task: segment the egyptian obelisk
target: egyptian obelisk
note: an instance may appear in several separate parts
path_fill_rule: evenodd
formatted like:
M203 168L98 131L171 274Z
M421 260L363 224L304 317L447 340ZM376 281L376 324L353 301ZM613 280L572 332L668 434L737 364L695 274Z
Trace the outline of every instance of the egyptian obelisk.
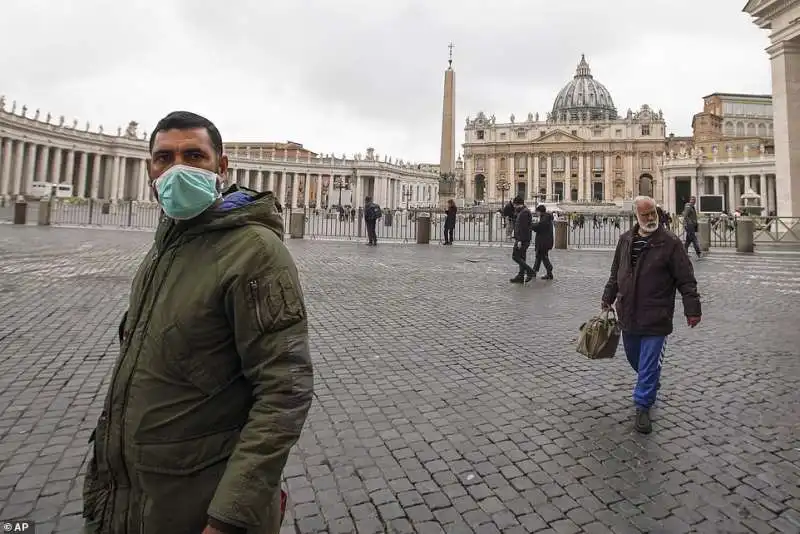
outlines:
M441 136L440 173L443 176L453 175L455 168L455 96L454 92L455 84L455 75L452 65L453 58L452 54L454 45L450 42L449 47L449 54L448 67L445 72L444 83L443 108Z

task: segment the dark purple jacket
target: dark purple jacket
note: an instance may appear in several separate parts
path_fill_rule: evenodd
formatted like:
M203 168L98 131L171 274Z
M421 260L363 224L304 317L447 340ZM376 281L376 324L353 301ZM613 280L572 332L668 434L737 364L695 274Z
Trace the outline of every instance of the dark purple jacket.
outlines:
M668 335L672 333L676 291L682 294L684 313L687 317L701 316L701 305L692 264L681 241L675 234L661 227L653 233L647 246L641 253L635 269L631 265L631 247L634 235L640 229L638 224L620 237L616 250L609 279L605 287L602 302L610 305L616 303L616 310L624 332L637 335Z

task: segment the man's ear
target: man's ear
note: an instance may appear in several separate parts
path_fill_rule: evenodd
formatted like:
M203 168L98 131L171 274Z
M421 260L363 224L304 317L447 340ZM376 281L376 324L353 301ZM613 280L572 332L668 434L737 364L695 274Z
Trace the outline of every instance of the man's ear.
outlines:
M219 169L218 174L223 179L227 179L227 174L229 163L227 155L223 154L219 156L219 166L218 164Z

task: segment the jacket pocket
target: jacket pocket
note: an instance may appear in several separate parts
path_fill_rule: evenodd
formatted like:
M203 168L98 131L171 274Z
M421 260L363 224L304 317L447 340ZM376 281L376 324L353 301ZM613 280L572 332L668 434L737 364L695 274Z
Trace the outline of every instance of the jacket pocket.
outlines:
M137 481L142 491L138 501L139 533L144 534L161 534L167 532L202 532L207 520L207 510L227 466L227 461L237 444L239 433L227 431L189 440L170 442L139 444L135 464Z
M92 448L83 483L83 516L87 522L95 526L98 532L101 531L102 524L110 495L110 489L106 477L102 476L99 466L103 465L104 459L102 453L104 449L103 444L105 437L105 415L101 415L97 428L92 433L88 441Z
M171 357L184 379L208 396L214 396L241 377L241 363L234 347L228 336L223 336L211 328L197 328L190 333L184 324L176 323L168 328L163 334L162 353Z
M304 318L305 314L301 290L287 269L283 268L272 276L250 280L249 285L248 302L253 314L254 326L257 331L262 333L280 331Z

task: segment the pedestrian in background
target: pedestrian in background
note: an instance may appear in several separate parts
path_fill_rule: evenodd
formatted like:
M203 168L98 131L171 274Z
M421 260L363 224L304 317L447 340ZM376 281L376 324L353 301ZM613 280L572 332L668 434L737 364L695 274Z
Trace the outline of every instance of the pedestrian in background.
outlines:
M535 234L534 244L535 252L535 258L533 268L533 276L535 277L539 269L543 264L547 273L541 278L544 280L553 280L553 266L549 258L549 251L554 247L554 218L552 214L548 213L545 205L541 204L535 208L538 215L538 221L532 224L532 229Z
M513 200L513 204L515 212L515 224L513 236L515 241L514 248L512 252L512 260L519 265L519 271L518 275L510 280L511 283L526 283L535 278L535 271L526 263L527 255L527 251L531 243L532 235L532 216L530 211L524 204L522 196L516 196Z
M456 223L457 208L453 199L448 199L444 227L444 245L452 245L454 237L454 230Z

